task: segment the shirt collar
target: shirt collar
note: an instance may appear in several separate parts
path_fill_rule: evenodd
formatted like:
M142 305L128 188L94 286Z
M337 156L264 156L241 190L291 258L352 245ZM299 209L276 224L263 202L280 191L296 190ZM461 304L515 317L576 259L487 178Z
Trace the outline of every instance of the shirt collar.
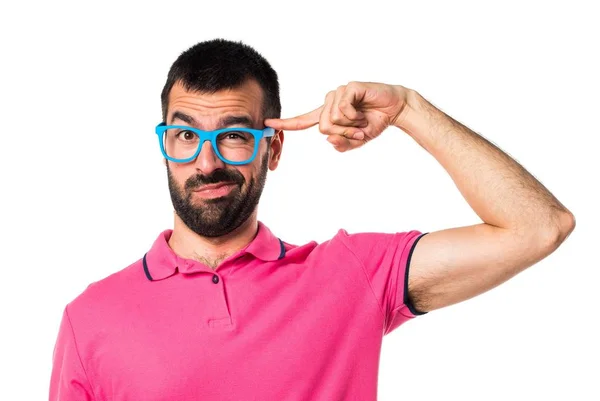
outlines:
M173 231L169 229L160 233L150 249L144 256L142 260L144 271L147 278L151 281L160 280L172 276L178 271L182 273L194 273L201 270L193 268L193 266L198 266L199 262L178 256L171 248L168 243ZM259 221L257 233L255 237L246 247L230 257L237 257L241 254L250 254L263 261L274 261L285 257L285 248L283 242L272 233L269 228Z

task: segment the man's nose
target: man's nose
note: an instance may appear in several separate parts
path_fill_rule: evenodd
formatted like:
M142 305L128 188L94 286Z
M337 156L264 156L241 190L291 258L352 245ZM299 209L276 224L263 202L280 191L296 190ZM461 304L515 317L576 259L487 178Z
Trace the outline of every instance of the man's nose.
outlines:
M199 153L195 161L196 168L202 172L202 174L207 175L211 174L215 169L225 168L225 164L217 155L210 141L205 141L202 145Z

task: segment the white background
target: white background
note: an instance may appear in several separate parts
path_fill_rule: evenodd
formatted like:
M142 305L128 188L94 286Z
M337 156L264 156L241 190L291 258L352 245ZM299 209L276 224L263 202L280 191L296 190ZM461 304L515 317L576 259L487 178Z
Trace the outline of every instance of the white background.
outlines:
M0 43L1 158L0 401L46 399L52 352L63 307L90 284L134 262L149 248L159 232L172 226L172 211L164 168L153 128L161 120L159 96L169 68L178 55L196 42L217 37L245 41L264 55L279 73L284 118L319 107L327 91L353 80L382 82L414 88L438 107L504 149L549 188L577 217L577 229L556 252L509 282L477 298L412 320L385 338L381 357L379 400L543 400L599 400L599 372L598 287L598 160L599 108L598 15L588 3L510 2L382 2L372 0L365 2L316 3L206 2L120 3L44 2L1 5ZM340 155L316 129L287 133L280 168L270 173L258 216L283 240L297 244L331 238L340 227L351 231L431 231L480 222L439 163L402 131L390 128L379 139L358 150Z

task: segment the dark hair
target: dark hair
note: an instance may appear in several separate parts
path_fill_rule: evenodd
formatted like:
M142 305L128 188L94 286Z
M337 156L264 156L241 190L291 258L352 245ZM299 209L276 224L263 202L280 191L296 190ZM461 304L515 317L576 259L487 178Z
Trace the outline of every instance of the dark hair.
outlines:
M277 74L264 57L251 47L240 42L235 42L222 39L215 39L198 43L182 53L172 65L169 71L166 83L162 90L161 97L163 121L167 122L168 96L174 84L180 80L186 90L208 93L214 93L221 90L233 89L242 85L249 79L255 79L263 91L263 101L262 110L263 118L279 118L281 114L281 107Z

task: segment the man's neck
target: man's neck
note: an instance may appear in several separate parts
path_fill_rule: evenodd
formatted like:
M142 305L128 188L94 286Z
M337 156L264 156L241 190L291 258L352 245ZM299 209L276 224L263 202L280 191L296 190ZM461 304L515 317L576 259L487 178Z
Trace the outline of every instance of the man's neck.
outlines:
M239 227L232 232L224 236L212 238L201 236L189 229L175 212L174 227L173 232L168 242L169 245L178 256L188 259L196 260L206 265L215 270L222 261L233 254L246 246L253 240L257 233L258 227L258 221L255 213Z

